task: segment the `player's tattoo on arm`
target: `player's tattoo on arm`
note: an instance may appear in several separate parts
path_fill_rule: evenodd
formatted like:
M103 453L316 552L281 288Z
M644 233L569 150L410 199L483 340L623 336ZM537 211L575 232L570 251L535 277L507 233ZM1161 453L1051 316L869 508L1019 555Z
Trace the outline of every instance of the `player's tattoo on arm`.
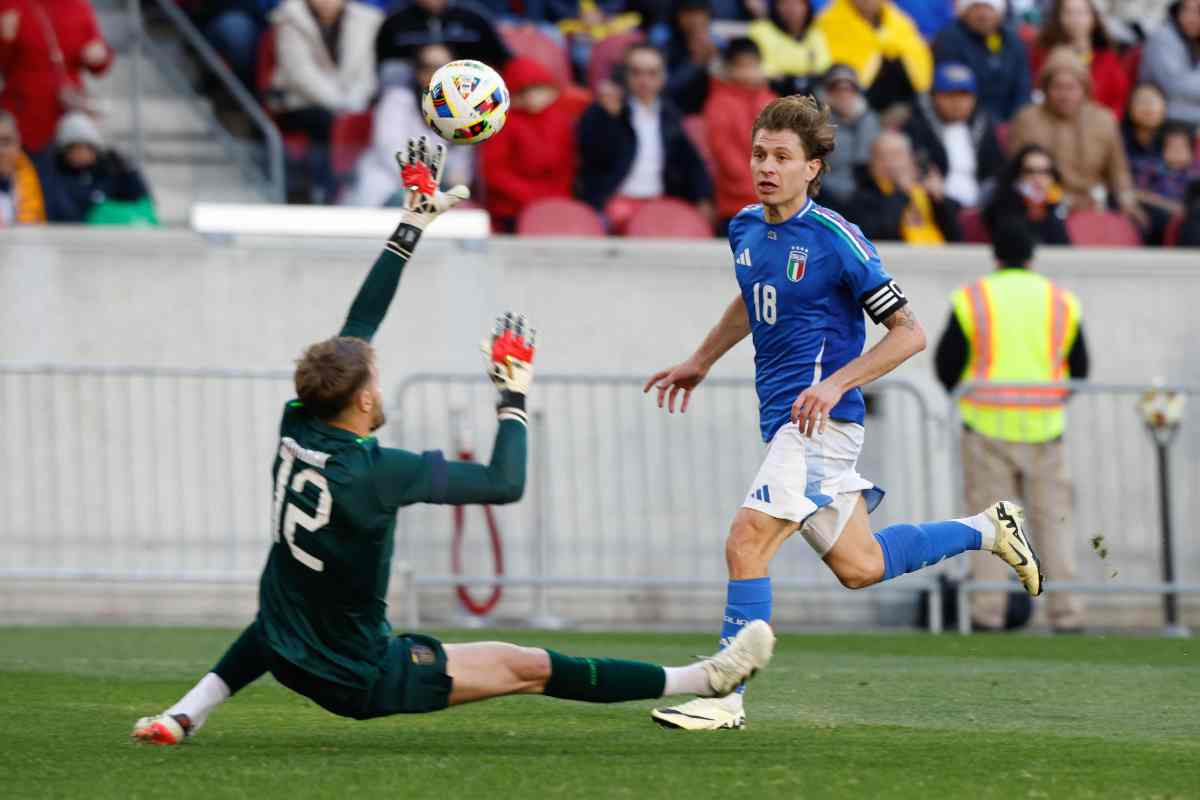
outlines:
M896 327L902 327L912 331L917 330L918 322L916 316L908 306L904 306L893 313L883 324L890 330Z

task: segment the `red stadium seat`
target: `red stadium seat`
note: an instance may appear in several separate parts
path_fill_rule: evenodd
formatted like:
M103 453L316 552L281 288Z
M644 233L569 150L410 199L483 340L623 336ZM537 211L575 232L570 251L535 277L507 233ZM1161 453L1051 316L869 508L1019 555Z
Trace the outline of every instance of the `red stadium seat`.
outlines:
M369 145L373 122L373 115L369 112L341 114L335 118L331 133L331 159L335 175L342 176L348 175L354 171L358 158Z
M625 232L626 236L636 238L694 238L705 239L714 237L712 227L702 214L689 204L679 199L665 197L648 201L640 208L638 213L630 222Z
M983 222L980 210L975 208L961 208L958 220L963 238L962 241L966 243L990 243L990 234Z
M601 237L605 235L603 220L592 207L579 201L567 198L548 198L536 202L526 207L519 216L516 227L516 234L524 236L558 236Z
M1142 245L1140 234L1132 222L1123 215L1115 212L1079 211L1070 215L1065 223L1071 243L1078 246L1137 247Z
M610 78L615 65L621 61L627 48L634 43L642 41L644 37L640 31L635 30L624 33L612 35L596 43L592 49L587 70L587 85L594 90L599 83Z
M683 128L689 139L696 148L710 175L716 175L715 166L707 137L706 122L703 115L689 115L683 119Z
M1173 215L1168 223L1164 231L1163 238L1163 245L1167 247L1173 247L1178 246L1181 230L1185 217L1182 213Z
M258 42L257 58L255 66L255 89L261 103L268 112L273 114L277 109L272 97L271 84L276 66L276 47L274 29L268 25ZM286 133L281 132L285 152L288 158L298 162L304 158L309 145L309 137L300 130Z
M539 62L548 69L555 78L563 85L569 84L572 79L571 65L567 52L561 44L549 35L532 24L500 23L500 34L505 43L515 54L529 57Z

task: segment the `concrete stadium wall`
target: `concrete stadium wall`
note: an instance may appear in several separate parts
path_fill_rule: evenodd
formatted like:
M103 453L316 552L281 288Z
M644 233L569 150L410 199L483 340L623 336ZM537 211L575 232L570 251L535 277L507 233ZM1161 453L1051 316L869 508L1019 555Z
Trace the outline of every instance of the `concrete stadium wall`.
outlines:
M259 239L213 242L182 230L54 229L5 231L0 237L0 361L267 369L286 369L305 344L335 332L379 247L379 242ZM388 384L421 372L475 372L479 367L477 344L495 312L509 308L528 313L540 331L539 373L645 375L688 354L736 291L727 247L719 242L641 242L626 240L524 240L497 238L484 245L428 241L405 273L399 294L376 340ZM1200 296L1200 253L1050 249L1039 254L1039 268L1081 296L1096 381L1145 382L1161 376L1175 383L1200 384L1194 297ZM155 619L162 621L236 621L254 608L252 590L190 588L182 604L148 587L77 586L68 592L44 592L45 584L0 585L0 619L53 618ZM880 248L885 263L910 298L933 343L944 325L949 291L992 267L986 248L962 246L933 249ZM668 625L702 621L720 602L713 592L558 592L554 594L555 611L574 619L621 623L650 619ZM784 616L845 624L886 619L883 603L818 602L806 597L781 603ZM942 398L928 350L900 371L940 411ZM742 344L717 366L714 376L751 378L750 346ZM1122 599L1106 617L1114 623L1152 617L1155 601ZM449 618L455 613L449 590L423 591L422 600L431 617ZM1182 578L1200 580L1200 542L1181 542ZM1153 539L1143 532L1138 540L1149 542L1136 567L1138 579L1154 579ZM929 487L946 513L959 511L951 480ZM514 590L505 601L506 613L523 617L532 603L528 590ZM933 453L939 476L948 474L949 453ZM720 546L713 546L712 575L720 572ZM1139 508L1144 525L1152 527L1154 510ZM813 561L798 543L797 556ZM713 532L728 523L714 519ZM1186 475L1200 475L1192 463Z

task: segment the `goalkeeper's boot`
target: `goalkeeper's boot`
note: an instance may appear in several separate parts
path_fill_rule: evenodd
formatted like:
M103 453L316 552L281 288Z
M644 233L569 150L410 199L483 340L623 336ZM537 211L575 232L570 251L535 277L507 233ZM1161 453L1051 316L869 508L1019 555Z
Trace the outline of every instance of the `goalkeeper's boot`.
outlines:
M990 551L1013 567L1025 589L1030 595L1037 596L1042 593L1044 577L1041 571L1040 560L1028 540L1024 527L1024 513L1021 507L1010 501L999 501L984 512L995 528L995 539Z
M652 717L659 725L690 730L734 729L743 727L745 719L741 695L730 694L740 685L751 678L770 661L776 639L769 625L764 620L755 620L744 626L727 646L703 662L713 698L700 698L681 705L652 711Z
M181 744L191 732L192 724L188 716L183 714L170 715L165 713L150 717L143 717L137 721L131 733L131 737L136 740L152 744L175 745Z

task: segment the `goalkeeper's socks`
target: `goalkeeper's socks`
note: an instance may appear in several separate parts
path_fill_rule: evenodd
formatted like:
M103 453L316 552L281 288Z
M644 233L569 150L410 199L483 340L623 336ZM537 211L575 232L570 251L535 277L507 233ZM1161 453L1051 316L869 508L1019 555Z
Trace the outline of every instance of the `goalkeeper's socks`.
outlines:
M772 592L770 576L752 579L730 580L727 585L727 602L724 613L721 634L720 645L723 649L732 641L742 627L754 620L760 619L769 622L772 609ZM739 694L744 691L744 683L735 690Z
M874 534L882 549L885 566L883 581L933 565L948 557L956 555L968 550L978 550L983 548L983 538L985 534L994 537L993 526L982 514L972 518L915 524L900 524L889 526Z
M566 656L551 650L547 650L551 663L551 674L543 690L546 696L587 702L606 703L662 697L666 686L666 670L661 666L644 662L602 658L583 658Z
M187 729L190 736L202 727L210 713L232 695L228 685L217 674L210 672L205 675L185 696L164 713L171 715L184 715L191 721Z

